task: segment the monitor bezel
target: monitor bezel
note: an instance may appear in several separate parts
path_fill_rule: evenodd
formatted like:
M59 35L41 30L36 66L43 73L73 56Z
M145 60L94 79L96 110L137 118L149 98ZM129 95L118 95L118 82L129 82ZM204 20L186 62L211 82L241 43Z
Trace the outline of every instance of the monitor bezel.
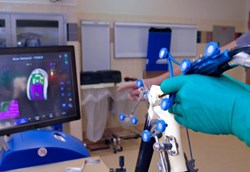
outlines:
M68 52L70 53L72 78L73 84L73 92L75 99L75 114L68 116L60 118L55 118L47 120L29 123L23 124L4 129L0 129L0 136L9 135L27 130L38 129L45 127L63 123L81 119L80 111L79 96L78 84L77 75L76 60L75 55L74 46L70 45L64 45L60 46L51 46L31 47L13 47L1 48L0 51L0 57L1 55L20 54L26 54L43 53L64 52Z

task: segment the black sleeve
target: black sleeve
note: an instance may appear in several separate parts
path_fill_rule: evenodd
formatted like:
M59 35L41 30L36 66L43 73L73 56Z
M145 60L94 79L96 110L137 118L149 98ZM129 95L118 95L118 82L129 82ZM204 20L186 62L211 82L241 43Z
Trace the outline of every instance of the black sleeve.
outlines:
M250 45L250 30L247 31L247 32L243 34L239 37L236 39L236 42L237 46L246 45Z

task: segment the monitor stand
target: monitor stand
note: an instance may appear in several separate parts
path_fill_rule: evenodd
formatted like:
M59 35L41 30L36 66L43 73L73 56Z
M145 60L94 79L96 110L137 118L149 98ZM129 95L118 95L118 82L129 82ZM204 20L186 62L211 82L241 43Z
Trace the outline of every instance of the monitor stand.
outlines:
M76 138L65 133L59 131L47 130L32 130L28 131L17 133L10 136L8 142L2 143L2 148L0 154L0 171L4 171L14 169L27 167L57 162L75 159L89 157L90 155L84 144ZM1 141L5 140L2 136Z

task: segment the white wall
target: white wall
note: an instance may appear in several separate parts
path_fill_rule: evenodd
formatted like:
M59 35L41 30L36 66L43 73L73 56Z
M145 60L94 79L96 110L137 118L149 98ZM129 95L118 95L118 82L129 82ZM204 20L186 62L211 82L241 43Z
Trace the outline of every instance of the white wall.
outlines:
M159 0L155 1L149 0L128 0L124 1L116 0L101 0L103 1L95 0L79 0L78 3L79 10L88 13L120 14L126 15L149 16L165 16L179 18L201 19L230 20L244 20L244 14L245 0L237 0L239 1L231 0L190 0L186 1L182 0Z
M249 1L243 0L237 0L239 1L231 0L190 0L186 1L182 0L159 0L155 1L149 0L128 0L124 1L114 0L77 0L77 11L79 20L98 20L109 21L110 23L118 21L138 22L170 23L191 24L195 24L200 31L212 31L214 25L234 26L237 33L238 32L246 32L246 3ZM145 69L145 60L141 59L134 59L130 60L126 59L120 59L118 60L114 58L114 45L112 40L111 43L111 65L112 69L122 70L123 77L128 76L142 78L143 74L142 74ZM243 69L237 69L232 71L232 75L243 81L245 76ZM198 55L204 52L205 44L197 44L197 55Z
M20 4L4 3L4 0L0 0L0 11L38 12L43 12L50 13L57 12L66 13L68 21L80 23L81 19L103 20L112 22L117 21L159 22L174 23L181 23L196 24L199 30L207 31L211 31L213 25L217 24L224 25L235 26L237 32L242 32L246 30L246 26L250 4L250 0L165 0L128 0L124 1L116 0L77 0L77 6L65 6L61 4L45 5ZM237 147L237 152L244 151L244 152L248 151L243 143L237 140L231 140L230 137L224 136L219 139L216 137L206 137L206 135L195 133L196 137L194 135L193 139L195 155L197 166L202 172L210 171L214 171L212 167L217 166L219 171L230 171L233 169L238 169L238 171L249 171L250 165L247 160L250 160L250 154L234 154L233 151ZM134 59L130 60L126 59L114 59L113 54L113 48L111 48L111 61L112 69L116 69L121 70L124 76L141 77L144 69L145 63L142 59ZM71 125L76 133L82 132L78 129L82 126L76 125L78 126ZM204 45L202 44L197 45L198 53L203 51ZM241 70L232 73L238 76L242 77L243 73ZM144 117L146 111L142 108L142 112L137 113ZM231 162L224 165L222 170L218 168L223 164L220 162ZM216 157L216 161L210 161L207 157L211 158ZM219 149L218 154L215 148ZM205 140L201 143L200 139ZM210 143L214 143L214 145L208 144ZM215 149L215 151L211 151L211 149ZM79 54L80 50L77 51Z
M246 31L246 25L248 17L248 10L250 10L250 0L128 0L124 1L116 0L78 0L77 4L78 18L80 20L85 19L110 21L111 23L117 21L141 22L170 23L184 23L197 25L198 30L205 31L212 31L214 25L220 25L233 26L236 28L236 32L242 32ZM206 172L217 172L240 171L248 172L250 168L248 161L250 158L250 150L245 144L231 136L217 136L205 135L201 133L191 133L194 154L199 171ZM112 69L117 69L122 71L123 76L141 77L146 63L141 59L115 59L113 55L113 42L111 42L111 61ZM230 74L244 81L244 71L241 67L235 70L231 70ZM206 44L197 44L197 54L203 52ZM146 110L142 109L137 114L144 117ZM184 135L184 142L187 143L187 142ZM233 152L237 149L237 153Z

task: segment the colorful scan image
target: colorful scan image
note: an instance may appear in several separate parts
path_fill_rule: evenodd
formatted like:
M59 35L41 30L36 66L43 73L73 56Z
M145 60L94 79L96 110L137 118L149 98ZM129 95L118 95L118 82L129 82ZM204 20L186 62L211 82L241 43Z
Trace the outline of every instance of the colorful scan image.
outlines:
M16 100L12 100L14 101L4 101L0 103L0 120L8 119L12 118L16 118L19 117L20 113L19 112L18 101Z
M27 81L27 77L25 76L20 76L22 77L17 77L13 78L13 83L12 81L13 85L12 83L13 87L13 94L12 99L15 100L13 99L18 99L22 94L26 92Z
M33 100L47 100L47 96L48 82L48 75L46 71L42 69L38 68L36 69L34 69L29 76L29 78L27 84L27 95L28 99L32 101Z

